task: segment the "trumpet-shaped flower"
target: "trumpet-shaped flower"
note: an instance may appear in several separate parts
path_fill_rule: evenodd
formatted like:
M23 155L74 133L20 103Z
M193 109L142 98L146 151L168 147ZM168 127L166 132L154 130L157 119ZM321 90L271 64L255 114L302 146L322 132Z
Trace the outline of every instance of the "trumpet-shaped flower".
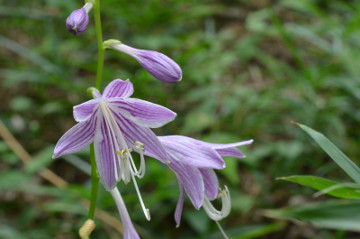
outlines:
M76 36L86 31L89 22L89 18L88 14L91 9L92 9L93 5L92 3L87 3L81 8L73 11L66 20L66 26L69 32L75 35Z
M166 151L156 136L150 129L159 127L167 123L175 118L176 114L170 110L162 106L138 99L130 98L133 93L133 86L131 82L118 79L111 82L105 89L102 95L96 88L92 90L93 99L74 107L73 111L75 119L78 123L64 134L58 142L55 148L53 157L56 158L62 155L77 152L87 147L93 142L95 151L97 170L102 183L106 189L116 195L113 191L118 181L123 180L126 184L132 180L135 186L141 205L148 220L150 220L150 215L143 203L135 180L135 176L140 178L144 176L145 168L144 153L155 155L165 161L167 157ZM140 153L140 166L139 171L136 167L131 154L132 149ZM116 196L115 200L120 198Z
M175 173L177 177L180 189L180 194L175 213L175 221L179 227L183 207L185 192L186 192L195 208L198 209L202 206L209 217L215 221L219 221L230 213L231 207L230 193L225 185L225 189L220 189L217 177L213 169L221 169L225 168L225 163L221 156L231 156L244 159L245 155L235 147L251 144L253 140L246 141L227 144L216 144L208 143L183 136L160 136L159 139L167 151L169 160L168 165ZM210 202L218 197L222 199L222 210L217 210ZM153 155L148 155L153 157Z
M146 71L148 71L151 75L157 79L167 83L176 83L182 79L182 71L178 64L168 57L160 52L148 50L137 49L126 45L117 40L110 39L104 42L104 47L108 47L119 51L129 55L136 59Z

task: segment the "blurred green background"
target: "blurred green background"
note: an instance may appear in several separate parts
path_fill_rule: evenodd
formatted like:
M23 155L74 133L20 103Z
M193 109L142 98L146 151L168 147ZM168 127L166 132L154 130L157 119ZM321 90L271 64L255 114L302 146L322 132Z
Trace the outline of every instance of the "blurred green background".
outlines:
M301 122L323 133L357 163L359 158L360 120L359 100L360 96L360 1L300 0L271 1L267 0L131 0L101 0L104 39L113 38L135 47L160 51L174 59L183 69L183 80L177 84L166 84L153 79L132 57L108 50L105 55L104 85L116 78L131 79L135 88L134 97L163 105L178 113L176 120L155 132L159 135L182 134L211 142L226 143L254 138L253 146L241 148L248 157L241 160L226 158L227 168L218 173L221 184L230 187L233 207L229 217L220 222L231 238L356 238L356 233L315 228L308 224L277 221L264 216L263 209L273 209L315 201L322 201L330 197L312 198L314 191L288 182L275 181L277 177L299 174L311 174L341 181L349 180L312 141L309 137L290 122ZM66 31L65 20L72 10L82 7L83 2L70 0L0 0L0 119L24 147L34 158L26 167L4 141L0 140L0 238L77 238L77 231L87 217L87 210L80 205L81 199L90 197L90 182L88 174L88 150L52 161L51 157L54 146L63 133L75 124L72 115L72 106L87 100L86 89L94 85L95 79L97 46L92 13L88 30L77 38ZM152 220L148 223L143 215L133 185L118 184L133 222L137 225L142 238L221 238L215 223L208 219L203 210L196 211L187 198L180 228L175 228L173 215L179 193L176 178L168 168L153 159L148 159L146 176L138 181L146 205L150 208ZM71 184L65 189L57 189L38 174L46 166ZM97 206L119 219L118 212L112 198L101 186ZM106 223L98 220L92 238L121 238L120 234Z

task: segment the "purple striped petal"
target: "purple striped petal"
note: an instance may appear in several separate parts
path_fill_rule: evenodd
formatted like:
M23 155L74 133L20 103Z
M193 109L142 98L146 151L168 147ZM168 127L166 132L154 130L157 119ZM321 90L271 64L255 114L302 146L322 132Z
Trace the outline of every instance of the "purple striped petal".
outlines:
M55 147L54 151L53 158L57 158L61 156L61 155L74 153L82 150L89 146L94 140L95 133L96 129L96 125L98 120L98 116L97 112L94 112L93 116L88 119L88 120L78 123L69 130L60 138Z
M234 142L236 143L223 144L219 144L209 143L201 141L199 141L202 144L217 150L218 149L223 149L237 147L251 144L254 141L252 140L246 140L248 141ZM197 141L199 140L195 140Z
M183 186L191 201L195 208L198 209L202 206L204 197L204 183L200 171L195 167L190 166L182 163L173 159L170 164L167 165L176 173L174 174L176 174L180 184Z
M106 122L103 116L99 123L96 131L94 143L94 147L96 159L97 170L100 178L106 190L111 191L116 185L117 181L115 175L115 169L119 167L117 163L115 164L117 157L115 144L117 143L114 133Z
M210 200L217 198L219 187L218 179L214 171L215 170L203 169L199 169L202 175L204 181L205 189L205 193Z
M171 121L176 117L176 113L162 106L148 102L143 100L131 98L124 99L118 98L115 98L108 100L110 107L119 114L123 115L125 117L129 120L135 122L135 123L144 127L157 128L162 126L167 123Z
M230 148L216 149L216 151L220 154L218 155L225 156L231 156L239 158L245 158L245 155L238 149L234 147L235 148Z
M129 215L123 200L117 188L114 188L114 189L110 191L113 197L118 209L121 219L123 226L123 239L140 239L140 238L135 229Z
M111 98L116 97L126 98L130 97L133 93L134 92L133 85L130 81L124 81L120 79L115 79L107 85L107 86L103 92L103 97L107 98Z
M135 150L135 144L134 146L135 141L141 142L144 146L144 154L151 157L155 158L164 163L165 163L169 160L167 153L155 134L148 128L140 126L133 122L125 118L121 115L113 111L112 111L119 127L125 138L127 145Z
M91 115L95 109L95 107L99 104L100 100L98 99L94 99L73 107L73 114L74 118L77 122L81 122L87 120Z
M184 189L178 178L178 180L180 193L176 208L174 217L177 225L175 226L178 227L180 226L181 217L183 209L184 199L185 195L184 193Z
M180 161L189 165L199 168L204 168L223 169L225 166L225 162L215 150L211 148L200 145L195 145L191 143L185 141L181 142L174 140L171 137L165 136L161 137L158 137L160 141L170 153L176 157Z

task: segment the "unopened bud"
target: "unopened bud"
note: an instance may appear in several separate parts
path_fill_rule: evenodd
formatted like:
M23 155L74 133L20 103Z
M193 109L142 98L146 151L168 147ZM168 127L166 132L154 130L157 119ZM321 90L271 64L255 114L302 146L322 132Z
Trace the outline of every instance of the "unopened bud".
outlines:
M182 79L182 71L178 64L171 59L165 55L159 52L148 50L143 50L130 47L124 44L118 43L110 43L105 46L120 51L133 57L140 63L143 68L147 71L154 77L164 82L171 83L176 83Z
M87 28L89 21L89 19L88 12L92 9L93 5L92 3L87 3L81 8L73 11L66 20L66 26L70 33L74 34L75 36L79 35L84 32Z

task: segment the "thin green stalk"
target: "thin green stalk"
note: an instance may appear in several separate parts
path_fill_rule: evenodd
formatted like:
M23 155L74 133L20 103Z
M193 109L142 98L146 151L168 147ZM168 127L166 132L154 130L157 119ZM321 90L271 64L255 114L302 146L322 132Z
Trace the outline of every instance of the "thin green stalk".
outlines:
M104 53L102 33L101 23L100 10L100 0L95 0L94 11L95 22L96 32L98 47L98 59L97 66L96 85L97 90L101 90L104 59ZM89 212L89 216L88 214L89 219L94 219L97 196L99 183L99 179L97 174L94 147L93 143L90 146L91 175L92 182L91 197Z
M96 32L98 47L98 62L97 71L96 84L96 88L100 90L102 81L103 68L104 62L104 51L103 44L102 29L101 25L100 8L100 0L95 0L94 11L95 22Z

